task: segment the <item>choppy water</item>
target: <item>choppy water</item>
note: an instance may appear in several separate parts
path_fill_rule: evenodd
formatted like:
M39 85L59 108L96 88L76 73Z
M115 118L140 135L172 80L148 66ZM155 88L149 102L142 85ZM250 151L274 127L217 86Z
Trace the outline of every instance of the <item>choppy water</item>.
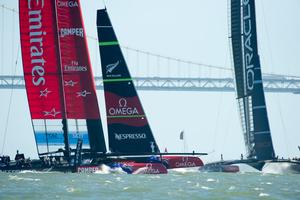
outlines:
M300 199L300 175L280 175L257 173L239 173L235 174L219 173L202 173L197 171L189 172L184 171L178 172L179 171L163 175L138 175L116 174L95 174L49 173L35 173L31 172L21 173L0 173L0 199L40 199L99 199L126 200L145 199L149 200L166 199L166 200L183 199L191 200L196 199L275 199Z

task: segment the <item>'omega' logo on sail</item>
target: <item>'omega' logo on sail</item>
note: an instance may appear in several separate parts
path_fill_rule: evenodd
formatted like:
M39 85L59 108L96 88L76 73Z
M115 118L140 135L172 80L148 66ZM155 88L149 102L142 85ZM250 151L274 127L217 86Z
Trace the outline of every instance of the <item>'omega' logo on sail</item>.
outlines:
M78 7L78 3L75 1L68 1L64 2L62 1L58 1L57 4L58 7L72 7L70 8L74 7Z
M254 86L254 74L253 53L253 49L251 46L252 29L251 10L251 6L249 0L244 0L243 3L243 8L244 14L243 18L244 38L244 48L245 46L244 53L244 58L246 78L246 86L248 90L253 90Z
M108 112L111 116L118 115L138 115L139 113L136 107L127 107L127 100L125 98L121 98L120 100L119 98L119 107L113 107L109 108Z
M43 57L43 35L47 35L45 31L43 31L42 22L42 10L44 6L44 0L38 1L40 0L31 1L33 0L28 0L28 10L29 22L29 26L28 31L29 29L30 50L31 64L32 64L31 68L32 80L33 85L37 86L42 85L40 84L45 85L46 81L45 76L44 78L45 71L44 66L46 62ZM34 7L34 9L31 8Z

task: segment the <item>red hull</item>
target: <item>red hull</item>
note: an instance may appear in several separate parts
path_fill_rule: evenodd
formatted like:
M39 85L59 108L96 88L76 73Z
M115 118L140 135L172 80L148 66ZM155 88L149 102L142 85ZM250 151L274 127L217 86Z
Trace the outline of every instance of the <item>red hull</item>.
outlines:
M203 166L203 162L202 161L199 157L191 156L162 156L164 163L166 163L168 169L179 168L186 168L195 167L199 167Z
M222 168L223 171L222 172L236 173L240 171L238 166L232 165L224 165Z

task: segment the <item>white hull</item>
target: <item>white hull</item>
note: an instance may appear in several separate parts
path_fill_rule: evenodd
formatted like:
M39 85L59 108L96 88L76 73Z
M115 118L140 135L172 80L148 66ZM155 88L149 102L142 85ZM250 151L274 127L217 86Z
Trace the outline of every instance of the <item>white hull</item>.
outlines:
M286 161L272 161L266 162L262 170L262 172L267 173L279 174L294 173L300 174L300 162L288 161L288 160Z

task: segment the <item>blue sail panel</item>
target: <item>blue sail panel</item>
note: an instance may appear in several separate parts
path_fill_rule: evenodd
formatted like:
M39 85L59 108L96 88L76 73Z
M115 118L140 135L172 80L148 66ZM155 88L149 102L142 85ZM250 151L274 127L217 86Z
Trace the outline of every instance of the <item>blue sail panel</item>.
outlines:
M46 132L48 133L42 132L36 132L35 135L36 141L38 145L60 146L62 146L64 145L64 138L62 130L61 132ZM77 144L78 139L82 139L83 141L83 145L89 145L88 133L86 132L82 132L78 133L74 132L68 134L69 144L72 145L76 146Z

